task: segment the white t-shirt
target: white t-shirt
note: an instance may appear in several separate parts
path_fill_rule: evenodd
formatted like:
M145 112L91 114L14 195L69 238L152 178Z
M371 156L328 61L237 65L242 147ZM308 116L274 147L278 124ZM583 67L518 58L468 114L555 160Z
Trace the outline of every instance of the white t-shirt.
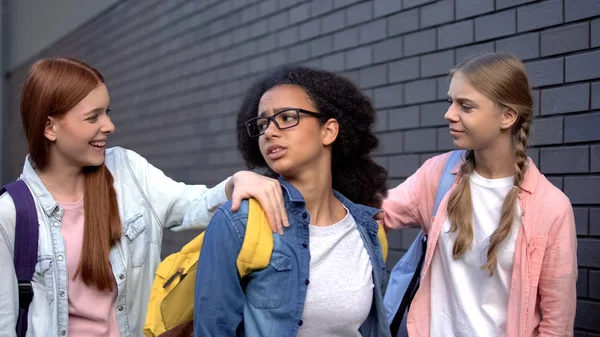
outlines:
M432 278L431 297L431 321L430 332L431 336L459 337L485 336L502 337L506 335L506 321L516 239L521 223L521 212L519 208L513 222L511 234L499 247L497 264L493 276L489 276L488 270L480 268L486 263L490 237L499 225L502 205L505 197L513 186L513 177L497 179L487 179L474 172L470 177L470 184L473 208L474 239L470 250L458 260L454 260L452 252L457 233L449 232L450 226L449 220L446 219L435 250L431 267Z
M310 240L310 253L311 257L309 270L310 278L302 317L303 323L298 332L297 337L354 337L361 336L358 330L368 316L372 305L373 293L372 265L354 219L348 211L346 217L339 222L330 226L309 226Z

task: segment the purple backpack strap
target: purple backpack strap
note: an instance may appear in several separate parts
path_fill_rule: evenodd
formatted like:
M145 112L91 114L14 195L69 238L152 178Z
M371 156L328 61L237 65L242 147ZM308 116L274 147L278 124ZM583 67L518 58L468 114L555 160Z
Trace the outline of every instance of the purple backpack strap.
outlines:
M27 321L28 309L33 297L33 291L31 283L37 261L39 227L36 208L34 200L28 187L25 182L20 179L3 187L0 191L0 195L7 191L11 195L16 209L16 222L14 248L14 263L19 289L19 315L16 328L18 337L24 336L27 329Z

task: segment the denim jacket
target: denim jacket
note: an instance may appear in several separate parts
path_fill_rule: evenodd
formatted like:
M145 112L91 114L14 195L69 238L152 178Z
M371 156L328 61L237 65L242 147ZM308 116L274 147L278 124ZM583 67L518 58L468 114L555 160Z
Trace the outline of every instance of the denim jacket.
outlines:
M225 181L210 190L204 185L191 186L173 181L135 152L118 147L107 149L105 163L113 175L120 216L123 227L123 237L111 251L109 256L117 287L117 321L121 336L143 336L142 331L145 321L148 301L156 267L160 261L161 242L164 228L175 230L206 226L212 215L227 199L225 193ZM27 157L20 179L25 181L34 196L39 222L38 260L32 282L34 295L29 312L27 337L68 336L68 303L67 292L68 280L66 267L65 248L60 231L63 211L45 187ZM16 218L14 204L9 194L5 193L0 198L0 274L4 276L0 290L0 336L15 336L15 329L18 312L18 289L13 263L15 224ZM193 201L195 212L184 220L185 212Z
M199 260L195 289L195 301L194 328L196 337L223 336L276 337L287 336L296 336L299 326L303 325L302 318L309 276L310 257L309 246L309 230L310 216L306 210L304 200L300 192L290 184L280 179L290 223L283 236L273 233L274 245L269 267L253 273L241 280L237 272L236 261L244 237L248 213L248 201L244 202L238 212L232 213L228 203L220 208L207 228ZM381 247L377 234L378 226L372 217L379 210L355 204L336 192L336 196L346 207L355 219L359 231L372 264L374 288L372 306L369 316L359 329L363 337L390 336L383 303L383 295L386 273Z

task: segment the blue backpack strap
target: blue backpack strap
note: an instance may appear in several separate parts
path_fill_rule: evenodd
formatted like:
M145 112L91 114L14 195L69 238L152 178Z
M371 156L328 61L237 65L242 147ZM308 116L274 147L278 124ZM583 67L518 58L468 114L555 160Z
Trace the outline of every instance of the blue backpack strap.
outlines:
M393 337L402 336L409 336L406 327L406 319L409 307L419 287L422 268L426 254L427 244L427 235L421 230L406 253L394 268L390 277L390 282L387 289L395 292L400 290L401 294L394 294L387 291L384 300L384 304L388 312L388 319ZM432 216L435 216L442 200L449 190L453 183L455 177L451 171L460 160L464 151L460 150L456 150L451 153L444 166L442 174L437 190Z
M17 277L19 290L19 314L16 328L18 337L25 336L27 329L27 323L28 308L33 298L33 290L31 284L37 261L39 227L35 202L28 187L25 182L20 179L3 187L0 191L0 195L7 191L11 195L16 209L16 221L14 247L14 260L15 272Z

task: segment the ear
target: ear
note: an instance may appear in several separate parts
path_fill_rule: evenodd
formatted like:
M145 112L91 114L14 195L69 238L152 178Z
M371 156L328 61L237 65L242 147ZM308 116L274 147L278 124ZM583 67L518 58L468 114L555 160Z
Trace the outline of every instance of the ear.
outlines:
M321 127L323 140L323 145L328 146L332 144L337 138L337 137L339 130L339 125L336 119L332 118L328 120L327 120L323 126Z
M55 130L57 126L57 120L51 117L48 117L48 118L45 125L44 132L44 136L49 140L53 142L56 141L56 132Z
M517 112L513 109L509 107L505 107L503 112L500 126L502 130L506 130L512 128L512 127L516 122L517 121L519 116Z

